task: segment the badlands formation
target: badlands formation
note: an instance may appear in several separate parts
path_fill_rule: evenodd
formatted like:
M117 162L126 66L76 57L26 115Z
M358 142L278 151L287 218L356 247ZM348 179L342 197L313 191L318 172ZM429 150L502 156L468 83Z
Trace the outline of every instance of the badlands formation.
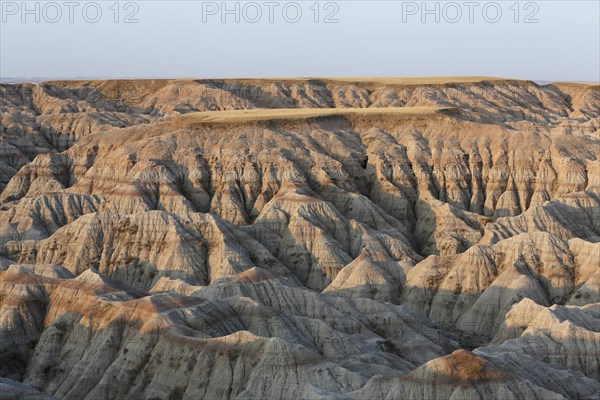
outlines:
M600 86L564 83L543 86L527 81L472 77L435 79L343 79L64 81L0 86L0 398L7 399L503 399L599 399L600 384Z

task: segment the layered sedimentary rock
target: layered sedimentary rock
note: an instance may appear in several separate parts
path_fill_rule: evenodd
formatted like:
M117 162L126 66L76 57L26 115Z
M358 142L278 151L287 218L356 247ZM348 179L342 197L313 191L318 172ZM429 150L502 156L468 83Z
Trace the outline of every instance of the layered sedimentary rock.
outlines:
M596 85L570 84L539 85L523 81L470 78L430 80L389 79L77 81L1 86L0 172L0 366L2 396L75 399L366 398L490 398L507 399L594 398L599 391L600 217L600 88Z

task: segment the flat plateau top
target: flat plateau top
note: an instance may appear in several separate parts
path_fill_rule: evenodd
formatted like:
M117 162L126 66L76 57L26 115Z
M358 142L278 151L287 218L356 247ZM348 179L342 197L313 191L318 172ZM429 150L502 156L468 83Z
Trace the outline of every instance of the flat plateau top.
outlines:
M167 78L117 79L99 79L49 80L42 83L64 84L73 83L96 83L116 81L126 81L144 83L156 83L160 82L164 83L175 82L211 82L257 84L274 83L302 83L318 81L326 83L343 83L364 84L371 83L387 85L405 85L463 83L477 83L487 81L496 81L513 82L522 80L496 77L476 76L440 76L438 77L273 77L251 78Z
M259 109L220 111L198 112L186 114L176 118L181 119L191 123L239 123L253 121L286 120L306 119L310 118L330 116L357 116L366 117L371 116L390 117L427 115L436 114L443 110L450 110L453 108L441 107L390 107L386 108L328 108L274 109Z
M172 83L189 83L240 84L274 84L279 83L294 84L303 84L311 82L319 82L333 84L352 84L360 86L383 85L434 85L457 84L475 84L483 82L493 82L497 84L521 83L530 82L522 79L482 76L438 76L436 77L284 77L234 78L136 78L76 79L53 79L42 81L35 81L44 84L50 84L60 86L68 86L76 84L93 85L104 85L119 82L127 82L131 84L152 86L159 88ZM597 86L599 82L548 82L540 85L566 85ZM9 84L36 84L32 82L28 83L24 82L5 82Z

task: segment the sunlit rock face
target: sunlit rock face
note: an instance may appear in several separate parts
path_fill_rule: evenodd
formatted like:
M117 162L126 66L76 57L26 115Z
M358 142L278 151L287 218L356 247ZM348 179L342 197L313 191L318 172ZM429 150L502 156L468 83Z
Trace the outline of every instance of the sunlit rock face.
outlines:
M577 84L537 85L531 82L480 78L442 79L434 80L189 80L48 82L36 85L0 85L0 398L65 399L462 399L596 399L600 388L600 86Z

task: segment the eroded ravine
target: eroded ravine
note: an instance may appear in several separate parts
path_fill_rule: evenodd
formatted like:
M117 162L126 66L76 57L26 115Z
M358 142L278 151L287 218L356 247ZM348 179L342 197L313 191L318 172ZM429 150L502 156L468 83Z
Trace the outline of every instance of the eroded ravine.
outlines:
M472 396L486 392L502 398L591 398L598 389L600 261L600 94L597 86L566 84L539 86L530 82L499 80L432 84L330 80L248 81L175 81L50 82L38 85L3 85L0 217L0 354L8 367L1 373L58 398L114 398L125 393L132 398L287 398L337 396L343 398Z

